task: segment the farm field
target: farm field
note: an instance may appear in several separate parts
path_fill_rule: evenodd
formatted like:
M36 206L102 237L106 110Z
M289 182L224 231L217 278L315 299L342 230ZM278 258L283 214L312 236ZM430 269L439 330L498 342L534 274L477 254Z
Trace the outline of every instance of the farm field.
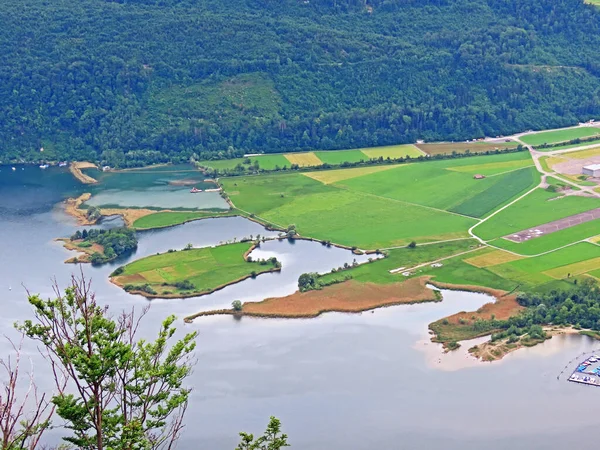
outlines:
M479 141L481 142L453 142L433 143L415 144L418 148L427 154L431 155L442 154L451 154L452 152L465 153L467 150L472 153L478 153L488 151L493 151L497 149L516 148L519 144L516 142L502 142L496 143Z
M254 214L260 219L282 227L295 223L299 234L346 245L369 249L384 248L404 245L413 240L423 242L466 237L468 228L476 223L476 218L482 216L537 183L539 178L530 164L529 154L522 152L398 165L354 168L320 172L273 174L249 177L222 178L223 187L236 207L247 214ZM481 180L474 179L471 172L481 169L494 171L510 169ZM450 170L460 166L460 171Z
M267 170L272 170L278 167L290 166L290 162L281 154L254 156L246 158L240 158L220 160L201 161L199 164L205 167L209 167L217 170L234 169L238 164L245 165L244 161L249 158L250 164L254 164L256 160L260 167Z
M159 212L147 215L135 220L132 225L135 229L139 230L168 227L184 223L195 220L212 217L225 217L233 214L227 213L217 213L208 211L206 212L201 211L197 212L185 212L168 211L164 212Z
M322 161L312 152L306 153L288 153L283 156L288 160L290 164L296 164L301 167L308 166L317 166L322 165Z
M576 127L574 128L570 128L551 131L545 131L523 136L519 139L525 143L534 146L544 144L550 144L568 141L579 138L588 137L596 135L600 135L600 128L590 127Z
M249 276L254 272L257 274L273 270L274 265L269 263L264 265L257 262L246 262L242 255L251 248L251 243L237 243L218 246L176 251L149 256L138 260L124 266L122 273L111 278L114 283L130 291L143 293L143 295L171 297L199 295L209 293L222 286Z
M346 162L358 162L362 160L367 161L369 158L362 151L358 150L343 150L339 151L315 151L314 153L324 165L325 163L335 165L340 164Z
M324 164L338 165L347 162L353 163L373 159L384 158L382 159L406 157L415 158L422 156L456 152L463 153L468 150L472 153L483 152L500 148L515 148L518 144L514 142L493 144L483 142L467 143L413 144L405 144L355 149L306 152L296 152L276 154L269 154L222 160L207 160L199 162L200 166L220 170L233 170L236 166L241 165L248 167L258 162L260 168L271 171L277 167L281 168L285 167L289 168L293 164L297 164L301 167L312 166L320 166Z
M412 158L416 158L427 154L421 150L414 144L404 144L402 145L397 145L377 147L365 148L360 149L362 153L366 155L368 159L385 158L396 158L408 156Z
M564 196L541 189L537 189L519 201L499 213L473 230L476 235L485 240L489 240L511 234L589 210L600 207L600 199L578 196ZM545 238L537 238L533 240Z

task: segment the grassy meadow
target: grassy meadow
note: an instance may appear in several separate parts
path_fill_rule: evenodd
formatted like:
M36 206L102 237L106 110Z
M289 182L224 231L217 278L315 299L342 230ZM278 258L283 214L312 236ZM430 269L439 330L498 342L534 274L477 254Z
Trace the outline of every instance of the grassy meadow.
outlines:
M578 196L566 196L541 189L537 189L522 199L497 214L489 220L474 229L476 235L485 240L489 240L511 234L566 217L600 207L600 199ZM552 238L558 232L545 236ZM542 237L533 239L531 242L546 238Z
M600 128L590 127L577 127L575 128L570 128L558 130L540 132L523 136L519 139L525 143L533 146L545 144L550 144L564 142L579 138L589 137L597 135L600 135ZM547 151L553 150L552 148Z
M299 234L346 245L368 249L385 248L404 245L411 241L424 242L468 237L467 230L486 214L537 183L539 179L531 165L529 154L524 152L398 165L343 169L323 172L283 173L255 176L222 178L223 187L236 207L248 214L254 214L264 220L283 227L295 223ZM488 171L490 176L480 180L474 179L473 174Z
M113 277L113 281L119 285L135 291L142 291L153 295L173 297L206 294L227 284L249 276L253 273L259 274L273 269L273 264L267 264L263 265L257 262L247 262L243 257L244 253L250 249L251 243L236 243L212 247L198 248L170 252L149 256L138 260L124 266L122 273ZM144 286L149 286L155 293L144 291Z
M142 217L134 221L132 227L138 230L161 228L182 224L190 221L207 218L220 217L225 217L235 215L232 213L219 213L207 211L208 212L201 211L195 212L191 211L187 212L171 211L164 211L151 214Z

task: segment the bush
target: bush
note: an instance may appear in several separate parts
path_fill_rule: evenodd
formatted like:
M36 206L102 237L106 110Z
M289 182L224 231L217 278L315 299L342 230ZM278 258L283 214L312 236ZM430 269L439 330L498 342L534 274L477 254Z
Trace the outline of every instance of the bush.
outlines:
M112 272L111 277L113 276L117 276L123 273L124 271L124 267L122 266L120 266Z
M196 287L193 283L186 279L182 281L176 282L173 284L177 289L182 290L192 290L196 288Z
M243 306L242 302L239 300L234 300L232 303L232 307L234 311L238 312L242 310Z
M411 241L408 245L407 247L413 249L414 247L415 249L417 245L416 241Z

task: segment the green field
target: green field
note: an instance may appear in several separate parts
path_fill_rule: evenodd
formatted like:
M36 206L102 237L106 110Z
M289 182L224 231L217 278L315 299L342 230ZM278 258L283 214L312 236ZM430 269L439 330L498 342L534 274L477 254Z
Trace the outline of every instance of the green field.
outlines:
M254 272L257 274L271 270L274 266L270 264L262 265L257 262L248 262L243 259L243 255L250 247L251 243L238 243L218 246L171 252L149 256L138 260L124 266L122 273L112 279L121 286L133 286L139 288L145 285L149 286L157 293L153 295L177 296L209 293L222 286L248 276ZM189 289L179 288L174 284L187 281L194 286Z
M241 158L218 160L202 161L198 163L202 166L219 170L234 169L239 164L248 167L258 161L260 168L267 170L272 170L278 167L282 168L285 166L290 167L290 162L281 154L254 156L246 158ZM251 164L244 164L248 159Z
M546 131L523 136L519 139L525 143L534 146L544 144L550 144L569 141L574 139L593 136L596 135L600 135L600 128L590 127L577 127L575 128L571 128L552 131ZM548 151L553 150L551 147Z
M533 188L538 181L539 177L534 168L524 168L509 173L502 177L498 176L493 178L493 184L481 192L450 209L454 212L475 217L482 217L517 195L521 194L524 190Z
M341 273L351 275L353 280L364 283L369 282L380 284L394 283L401 281L405 278L401 273L390 273L389 271L403 267L408 268L423 263L435 260L455 254L471 250L477 247L480 244L474 239L463 239L465 240L452 241L438 244L424 245L413 248L402 248L389 250L387 257L373 262L369 264L363 264L346 270ZM340 277L339 273L331 273L323 276L321 279L326 282Z
M535 184L538 178L532 168L519 168L530 164L529 154L523 152L428 162L369 168L346 169L311 173L286 173L222 179L224 188L237 208L248 214L253 214L266 221L282 227L295 223L300 234L341 244L369 249L384 248L403 245L413 240L421 242L467 237L467 229L477 221L467 215L482 216ZM486 165L491 170L510 169L481 180L474 179L468 165L479 168ZM453 208L463 212L457 214ZM462 170L451 170L458 167Z
M541 189L537 189L519 201L499 213L473 230L475 234L485 240L489 240L514 233L592 209L600 207L600 199L577 196L564 196ZM536 238L535 240L545 238Z
M199 211L201 212L158 212L136 219L132 226L137 230L141 230L167 227L180 224L199 219L217 217L226 217L233 214L227 213L220 213Z
M324 163L335 165L340 164L344 162L357 162L362 160L365 161L369 159L364 153L359 150L344 150L340 151L317 151L313 153Z

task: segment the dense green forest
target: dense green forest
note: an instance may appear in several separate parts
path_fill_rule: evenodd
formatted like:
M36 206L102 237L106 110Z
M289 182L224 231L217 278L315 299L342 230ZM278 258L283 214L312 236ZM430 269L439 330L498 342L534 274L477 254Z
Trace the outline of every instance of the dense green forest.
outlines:
M600 12L578 0L243 0L52 0L5 0L0 11L0 161L20 160L93 159L114 166L239 156L244 153L347 148L429 140L455 140L573 124L600 115Z
M93 264L100 264L111 261L123 255L128 254L137 248L138 241L135 231L127 228L115 228L107 230L103 229L78 230L70 237L71 241L79 241L78 246L82 248L87 248L92 247L92 244L98 244L103 247L103 253L94 252L91 256L90 261Z

